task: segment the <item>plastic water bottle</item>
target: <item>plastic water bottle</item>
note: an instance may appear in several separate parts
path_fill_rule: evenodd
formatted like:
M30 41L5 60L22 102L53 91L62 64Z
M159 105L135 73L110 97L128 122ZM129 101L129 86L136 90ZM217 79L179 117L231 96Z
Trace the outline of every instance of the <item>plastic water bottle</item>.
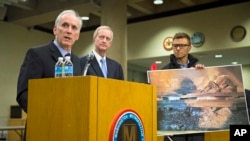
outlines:
M63 77L64 73L64 66L63 57L58 57L58 60L56 64L55 65L55 78L58 78Z
M64 76L67 77L73 77L73 62L72 64L70 56L66 56L65 58L64 65Z

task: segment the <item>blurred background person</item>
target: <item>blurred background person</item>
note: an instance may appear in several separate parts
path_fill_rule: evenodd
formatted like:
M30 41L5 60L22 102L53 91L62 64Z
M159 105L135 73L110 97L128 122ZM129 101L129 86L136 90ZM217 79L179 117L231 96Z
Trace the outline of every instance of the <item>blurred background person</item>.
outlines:
M93 39L94 45L93 51L90 53L94 56L91 61L90 59L89 61L89 55L87 55L81 58L81 62L84 69L84 70L87 69L86 75L92 75L101 77L117 79L122 80L124 80L124 76L122 68L120 64L116 61L112 59L107 57L107 52L111 46L112 45L113 37L113 33L112 29L108 26L99 26L95 31L93 35ZM86 64L89 63L90 63L90 67L86 68Z

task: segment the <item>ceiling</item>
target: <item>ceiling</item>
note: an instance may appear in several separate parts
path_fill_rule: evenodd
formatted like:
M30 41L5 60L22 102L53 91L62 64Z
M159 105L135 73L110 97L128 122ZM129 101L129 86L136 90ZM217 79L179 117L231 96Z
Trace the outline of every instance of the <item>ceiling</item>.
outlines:
M101 0L0 0L0 20L30 28L47 32L52 33L52 29L54 24L54 21L59 12L65 9L75 9L82 16L89 16L90 20L83 22L83 32L86 31L95 29L100 24L101 10ZM154 5L152 0L128 0L127 9L127 18L129 23L148 20L178 14L200 10L222 6L230 4L238 3L247 0L182 0L162 0L165 2L161 5Z
M64 9L75 9L82 16L89 16L90 20L83 22L83 27L82 32L93 30L100 25L101 9L101 0L0 0L0 20L6 22L23 26L29 29L39 30L45 32L52 33L52 29L54 24L55 17ZM127 9L127 24L138 22L159 18L191 12L212 8L233 4L249 1L250 0L164 0L164 3L161 5L154 5L152 0L128 0ZM237 61L243 64L249 64L247 58L250 51L249 47L242 49L225 50L216 52L216 54L223 54L224 58L215 59L214 57L215 53L211 52L199 54L193 54L197 57L207 66L221 65L226 64L231 64L232 61ZM158 65L159 69L170 60L166 55L161 57L144 59L138 60L130 60L129 65L141 66L142 71L148 70L153 62L159 60L164 63Z

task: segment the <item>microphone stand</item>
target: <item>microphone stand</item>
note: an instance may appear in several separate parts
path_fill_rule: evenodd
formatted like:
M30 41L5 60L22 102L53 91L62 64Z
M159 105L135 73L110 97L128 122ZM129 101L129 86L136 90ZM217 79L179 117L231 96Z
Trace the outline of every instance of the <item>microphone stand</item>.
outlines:
M88 62L86 63L84 69L85 67L83 74L83 76L86 76L88 68L89 68L90 64L90 62Z
M88 69L90 65L92 60L93 60L94 56L94 55L95 54L91 53L87 56L87 60L86 63L84 67L83 76L86 76L87 72Z

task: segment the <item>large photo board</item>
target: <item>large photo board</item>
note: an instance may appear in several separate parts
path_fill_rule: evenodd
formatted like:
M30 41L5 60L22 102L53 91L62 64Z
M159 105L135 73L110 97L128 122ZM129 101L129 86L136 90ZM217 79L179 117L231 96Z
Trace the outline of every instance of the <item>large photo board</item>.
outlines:
M228 66L222 66L206 67L203 69L197 69L193 68L185 69L155 70L147 72L148 80L149 84L156 85L157 89L157 130L163 134L181 134L201 132L224 130L229 130L231 124L244 125L249 124L245 93L242 76L242 65L230 65Z

